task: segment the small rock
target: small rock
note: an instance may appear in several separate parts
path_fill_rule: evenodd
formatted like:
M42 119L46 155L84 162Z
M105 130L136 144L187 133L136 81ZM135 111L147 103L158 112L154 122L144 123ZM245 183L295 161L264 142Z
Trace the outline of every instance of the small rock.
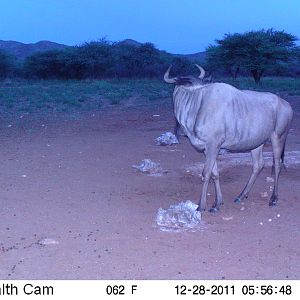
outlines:
M173 133L169 132L166 132L162 134L157 138L155 140L157 145L161 145L163 146L177 144L179 143L177 138Z
M153 176L160 176L168 171L163 170L160 164L152 161L151 159L145 159L138 165L134 165L131 167L138 169L140 172L152 175Z
M52 238L45 238L40 240L39 239L38 244L43 245L52 245L60 243L56 240Z
M231 217L223 217L221 218L225 221L228 221L233 219L233 216L229 216Z
M280 214L277 214L278 219L280 216Z
M219 155L224 155L228 153L228 150L224 149L220 149L219 151Z
M274 181L274 178L270 177L266 177L266 182L271 183L275 182Z
M270 222L272 222L272 219L270 218L267 220Z
M268 197L268 193L266 192L261 192L260 195L263 199L264 198Z
M170 205L169 209L163 210L165 209L159 208L156 217L156 223L160 228L161 231L182 231L195 230L200 223L201 219L201 213L197 209L198 205L189 200L185 201L175 205Z
M244 211L245 209L245 207L241 207L241 209L239 210Z
M263 222L258 223L261 225L263 225Z
M28 176L24 174L22 175L21 176L21 177L26 178Z

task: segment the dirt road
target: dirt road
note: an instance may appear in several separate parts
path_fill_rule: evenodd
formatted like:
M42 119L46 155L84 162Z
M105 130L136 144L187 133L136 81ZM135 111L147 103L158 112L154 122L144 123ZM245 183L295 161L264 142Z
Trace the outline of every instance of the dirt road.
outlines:
M290 165L287 172L282 171L279 205L273 209L268 206L268 198L262 197L260 193L267 192L270 196L270 183L265 180L271 173L270 167L266 167L260 175L247 201L240 205L233 203L235 197L244 186L251 172L251 166L240 166L229 168L221 172L221 185L225 202L218 214L204 213L202 228L196 232L161 232L155 225L154 219L158 209L189 199L197 203L202 186L198 176L186 172L186 167L203 160L203 155L196 152L185 138L177 146L165 147L155 145L154 139L162 133L173 128L172 110L167 105L154 108L133 109L129 107L108 113L100 112L91 113L74 120L69 119L52 122L42 119L31 120L28 116L11 121L1 120L1 166L0 179L1 195L0 218L0 279L300 279L300 165ZM291 133L287 143L287 151L300 151L300 140L299 97L290 97L291 102L296 111ZM159 163L169 172L159 177L147 176L136 171L131 166L148 157ZM208 206L213 203L213 187L211 186Z

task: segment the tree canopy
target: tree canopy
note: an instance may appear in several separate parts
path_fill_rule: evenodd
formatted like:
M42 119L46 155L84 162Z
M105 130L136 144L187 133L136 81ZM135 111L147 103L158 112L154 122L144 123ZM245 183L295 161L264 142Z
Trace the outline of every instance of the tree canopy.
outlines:
M147 43L136 45L120 43L113 43L101 38L99 41L94 41L77 46L61 50L54 50L36 53L30 56L25 60L24 67L24 72L27 77L49 79L53 78L70 79L99 78L109 78L114 77L118 78L125 77L130 78L161 77L170 64L174 64L174 71L187 74L194 69L192 62L186 58L182 57L177 57L166 52L158 50L152 43Z
M258 83L266 70L281 62L286 62L292 55L297 38L291 34L281 31L275 31L274 29L262 30L256 31L250 31L242 34L238 33L230 34L225 34L224 38L220 40L216 40L216 45L211 45L207 48L208 60L208 64L214 69L222 67L235 78L240 70L241 69L251 73L256 83Z

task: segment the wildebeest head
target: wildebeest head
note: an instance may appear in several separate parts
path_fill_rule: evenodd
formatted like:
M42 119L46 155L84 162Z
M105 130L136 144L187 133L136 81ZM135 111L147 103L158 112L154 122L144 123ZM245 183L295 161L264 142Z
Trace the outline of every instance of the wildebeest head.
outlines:
M169 67L164 75L164 81L168 83L174 83L177 85L185 85L189 86L194 85L206 83L210 83L211 81L211 77L208 81L204 79L205 75L205 70L200 66L196 64L194 65L200 70L200 74L198 77L190 76L192 75L184 76L178 76L171 78L169 76L170 71L172 67L172 65Z

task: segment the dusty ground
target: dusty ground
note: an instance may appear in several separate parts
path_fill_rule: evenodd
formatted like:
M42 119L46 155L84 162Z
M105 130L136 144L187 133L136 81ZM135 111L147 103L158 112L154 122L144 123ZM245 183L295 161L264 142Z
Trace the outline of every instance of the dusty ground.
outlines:
M196 152L184 137L180 145L169 147L155 146L154 139L162 133L173 128L172 110L170 106L158 106L154 108L136 109L129 107L107 112L90 113L78 119L50 122L43 118L31 120L27 115L14 121L1 120L0 144L1 164L0 180L1 194L0 221L0 279L7 279L288 279L300 279L300 183L300 165L291 166L281 176L279 205L275 208L268 207L268 198L261 197L260 192L269 191L270 184L265 180L271 171L269 167L265 168L259 177L248 200L242 205L234 204L233 200L246 183L252 168L247 166L230 168L220 174L225 204L218 214L204 213L202 229L196 232L183 232L179 233L161 232L154 224L154 219L159 207L165 208L187 199L197 202L201 191L200 178L186 172L185 167L203 160L203 155ZM300 97L289 97L296 113L288 141L287 150L300 150ZM131 167L145 158L152 158L170 172L160 177L152 177L139 173ZM212 204L214 198L211 194L208 205ZM214 194L212 185L209 193ZM161 117L152 117L157 113Z

